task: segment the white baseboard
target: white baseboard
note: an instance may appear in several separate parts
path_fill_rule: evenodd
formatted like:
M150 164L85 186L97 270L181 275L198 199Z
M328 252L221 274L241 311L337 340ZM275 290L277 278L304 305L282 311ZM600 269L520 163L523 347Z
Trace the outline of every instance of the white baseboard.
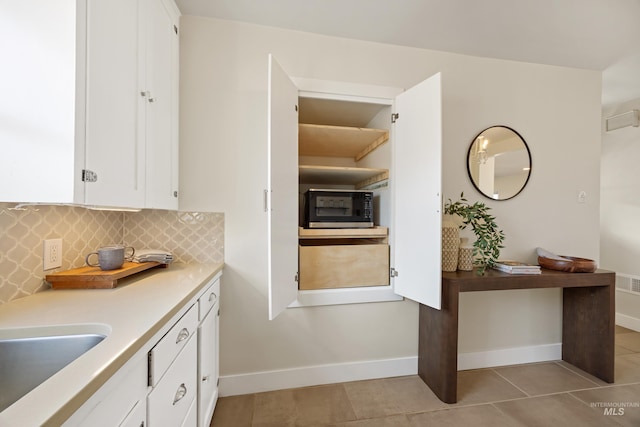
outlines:
M401 358L305 367L281 370L256 372L243 374L220 376L220 396L230 396L292 388L335 383L402 376L413 375L417 374L417 356ZM537 346L514 348L483 352L458 354L458 369L463 370L555 360L561 359L561 344L550 344Z
M562 343L512 348L482 352L466 353L462 353L458 355L458 370L465 370L530 363L558 360L562 359Z
M616 318L615 323L620 326L640 332L640 318L637 318L626 315L620 313L616 313Z
M229 396L291 388L381 378L412 375L417 374L417 357L408 357L404 358L366 361L328 365L312 366L274 371L266 371L220 377L220 396Z

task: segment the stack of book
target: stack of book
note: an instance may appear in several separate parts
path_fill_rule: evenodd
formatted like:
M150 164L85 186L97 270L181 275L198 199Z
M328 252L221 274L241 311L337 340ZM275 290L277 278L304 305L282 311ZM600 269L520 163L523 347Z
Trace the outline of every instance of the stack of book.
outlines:
M539 265L532 265L517 261L505 260L498 260L493 267L493 268L500 271L511 274L541 274L541 270Z

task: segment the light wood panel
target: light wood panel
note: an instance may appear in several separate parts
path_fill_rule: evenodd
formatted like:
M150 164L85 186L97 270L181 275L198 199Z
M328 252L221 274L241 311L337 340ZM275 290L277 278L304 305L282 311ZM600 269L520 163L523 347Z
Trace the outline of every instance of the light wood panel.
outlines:
M348 157L358 161L381 145L387 142L389 138L389 130L337 126L304 124L299 124L299 155L304 156L337 157Z
M389 246L385 244L361 244L359 245L339 245L299 246L300 260L300 273L299 290L305 290L339 288L369 286L387 286L389 282Z
M377 226L372 228L363 228L359 229L357 228L335 229L306 229L302 227L299 227L299 239L330 239L343 238L341 239L350 238L374 238L383 239L388 236L388 228L386 227Z
M344 185L357 185L364 181L368 181L375 177L380 181L388 178L388 169L359 168L332 166L304 165L299 165L299 183L304 184Z

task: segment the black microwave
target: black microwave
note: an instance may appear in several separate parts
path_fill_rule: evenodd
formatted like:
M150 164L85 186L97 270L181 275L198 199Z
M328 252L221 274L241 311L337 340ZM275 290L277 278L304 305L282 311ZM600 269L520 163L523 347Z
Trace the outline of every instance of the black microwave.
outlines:
M304 228L368 228L373 227L373 195L372 191L352 190L343 190L333 189L329 190L317 189L310 189L305 192L304 203Z

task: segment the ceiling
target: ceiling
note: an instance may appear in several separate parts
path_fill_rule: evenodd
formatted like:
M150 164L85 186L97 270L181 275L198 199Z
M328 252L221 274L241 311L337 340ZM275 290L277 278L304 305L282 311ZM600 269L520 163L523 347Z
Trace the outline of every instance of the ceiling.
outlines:
M369 0L175 0L184 15L195 15L246 22L320 34L487 57L598 70L603 71L603 107L640 97L640 0Z

